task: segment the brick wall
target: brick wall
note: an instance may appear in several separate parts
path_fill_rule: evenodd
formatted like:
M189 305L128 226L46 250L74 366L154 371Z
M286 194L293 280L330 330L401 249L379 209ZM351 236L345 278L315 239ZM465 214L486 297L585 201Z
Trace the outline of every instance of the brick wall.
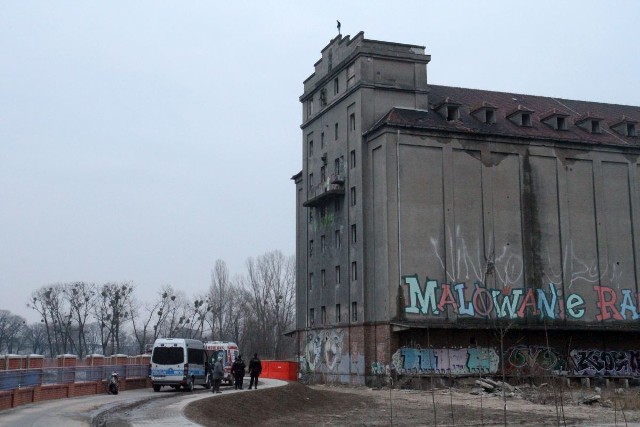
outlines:
M101 355L91 355L80 361L75 355L62 355L52 359L46 359L39 355L20 356L16 355L0 355L0 384L11 389L0 391L0 410L7 409L26 404L49 400L106 393L106 379L76 382L76 369L86 370L86 367L97 367L98 371L103 368L105 373L111 370L117 370L121 373L120 384L121 391L151 387L150 380L146 375L150 358L149 354L131 357L124 355L105 357ZM65 384L43 384L43 371L59 370L58 374L52 374ZM134 377L126 378L125 371ZM84 376L79 375L83 379L90 379ZM24 378L30 378L30 382Z

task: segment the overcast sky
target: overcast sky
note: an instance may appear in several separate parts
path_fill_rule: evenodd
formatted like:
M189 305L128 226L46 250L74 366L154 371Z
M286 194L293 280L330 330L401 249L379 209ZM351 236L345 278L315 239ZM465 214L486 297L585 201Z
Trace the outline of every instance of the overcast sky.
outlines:
M427 69L429 83L632 105L640 105L640 1L321 1L242 2L138 1L85 2L5 0L0 10L0 308L38 321L26 304L32 292L43 285L79 281L101 284L112 281L134 283L139 299L150 298L165 283L192 295L207 290L216 258L226 260L232 274L243 274L245 259L276 249L295 255L295 186L289 178L301 169L301 106L298 99L321 51L337 33L336 19L341 20L343 36L365 31L365 38L422 45L433 58Z

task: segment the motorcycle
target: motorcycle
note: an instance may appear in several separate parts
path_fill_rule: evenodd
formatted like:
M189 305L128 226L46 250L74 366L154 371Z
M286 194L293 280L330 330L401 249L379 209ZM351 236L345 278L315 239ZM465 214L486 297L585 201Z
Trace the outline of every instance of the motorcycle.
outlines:
M118 373L116 372L112 372L110 376L107 383L107 393L117 395L119 391L119 380Z

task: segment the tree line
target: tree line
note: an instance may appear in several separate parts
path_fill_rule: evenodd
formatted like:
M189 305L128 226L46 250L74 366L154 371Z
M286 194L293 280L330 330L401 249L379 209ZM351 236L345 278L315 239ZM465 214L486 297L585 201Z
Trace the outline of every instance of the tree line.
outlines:
M242 351L261 354L265 358L285 359L295 356L295 342L283 334L295 326L295 256L286 257L278 250L245 261L246 273L232 277L224 260L217 260L211 273L211 282L208 289L194 295L187 295L181 290L170 285L162 285L150 300L142 300L136 294L136 286L131 283L108 283L100 285L85 282L59 283L43 286L33 292L27 306L39 314L41 321L28 325L23 317L13 314L8 310L0 310L0 354L42 354L48 357L64 354L74 354L81 357L91 354L143 354L158 337L188 338L237 342Z

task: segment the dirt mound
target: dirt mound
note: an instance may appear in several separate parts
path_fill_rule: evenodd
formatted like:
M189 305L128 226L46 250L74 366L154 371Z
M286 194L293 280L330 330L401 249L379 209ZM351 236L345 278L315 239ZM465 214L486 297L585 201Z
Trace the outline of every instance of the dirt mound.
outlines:
M205 426L298 426L302 425L325 426L413 426L417 425L454 426L534 425L539 426L578 425L640 425L640 410L625 407L619 395L614 395L608 405L593 404L585 405L579 395L592 394L592 390L573 389L559 397L544 399L547 404L533 403L520 394L514 394L505 401L502 396L473 394L471 389L440 388L431 390L409 389L374 389L363 387L319 385L307 386L294 382L282 387L225 394L192 402L185 410L185 416ZM631 400L638 400L638 393L630 390L625 392ZM536 389L538 395L550 394L546 387Z
M374 408L378 406L375 398L351 393L338 393L334 391L313 389L293 381L285 386L261 390L248 390L238 393L225 395L224 390L221 395L199 400L191 403L186 407L184 412L187 417L193 421L208 427L217 426L271 426L291 426L303 424L307 420L319 419L339 421L335 419L333 414L338 407L343 414L355 411Z

